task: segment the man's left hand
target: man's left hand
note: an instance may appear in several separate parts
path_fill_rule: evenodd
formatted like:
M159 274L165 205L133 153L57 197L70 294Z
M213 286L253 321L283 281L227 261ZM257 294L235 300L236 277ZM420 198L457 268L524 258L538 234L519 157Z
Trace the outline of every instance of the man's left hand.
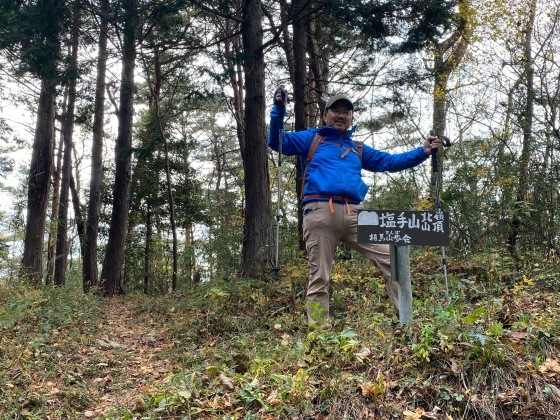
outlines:
M436 150L442 146L442 141L440 137L439 136L435 136L429 135L426 139L423 146L424 151L429 157L432 153L432 150Z

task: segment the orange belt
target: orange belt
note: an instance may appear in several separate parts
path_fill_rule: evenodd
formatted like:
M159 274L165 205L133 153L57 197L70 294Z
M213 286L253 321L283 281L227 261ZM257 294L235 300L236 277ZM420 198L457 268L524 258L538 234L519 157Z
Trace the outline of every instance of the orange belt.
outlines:
M328 199L329 201L329 206L331 214L335 212L334 211L333 201L343 203L345 203L347 208L347 214L349 215L351 214L349 204L351 202L356 202L356 201L346 197L340 196L334 196L318 194L309 194L311 195L306 195L305 194L304 199Z

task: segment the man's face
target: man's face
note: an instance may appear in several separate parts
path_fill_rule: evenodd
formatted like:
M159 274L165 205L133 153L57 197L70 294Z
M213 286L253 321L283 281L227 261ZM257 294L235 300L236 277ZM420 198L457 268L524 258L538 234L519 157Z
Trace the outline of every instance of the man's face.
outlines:
M352 125L353 119L353 113L351 109L347 103L343 101L337 101L327 110L323 114L323 118L326 124L326 125L334 127L341 135L344 135Z

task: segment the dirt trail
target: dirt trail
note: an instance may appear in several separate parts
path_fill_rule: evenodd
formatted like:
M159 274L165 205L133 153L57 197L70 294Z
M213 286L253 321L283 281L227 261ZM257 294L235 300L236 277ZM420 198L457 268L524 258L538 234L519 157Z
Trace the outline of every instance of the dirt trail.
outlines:
M154 387L160 381L172 371L173 362L161 357L160 353L172 347L173 343L168 339L165 328L148 314L143 318L134 313L134 303L118 297L107 299L104 307L105 319L102 328L103 332L98 336L92 338L89 346L80 349L81 355L90 358L90 363L95 365L94 391L97 401L84 412L84 416L90 418L106 415L117 406L134 407L143 394Z

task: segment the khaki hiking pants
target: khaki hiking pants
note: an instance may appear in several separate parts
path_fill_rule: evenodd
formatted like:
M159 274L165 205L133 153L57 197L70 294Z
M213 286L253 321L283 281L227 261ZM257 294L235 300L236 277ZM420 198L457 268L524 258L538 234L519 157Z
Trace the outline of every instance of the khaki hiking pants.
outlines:
M391 281L390 250L389 245L383 244L357 244L357 211L364 208L359 204L332 203L333 214L327 201L315 201L305 205L303 210L304 216L303 227L308 257L309 283L306 297L307 301L306 307L309 324L329 322L329 280L337 245L341 242L368 258L381 272L385 280L387 291L397 314L398 312L398 283Z

